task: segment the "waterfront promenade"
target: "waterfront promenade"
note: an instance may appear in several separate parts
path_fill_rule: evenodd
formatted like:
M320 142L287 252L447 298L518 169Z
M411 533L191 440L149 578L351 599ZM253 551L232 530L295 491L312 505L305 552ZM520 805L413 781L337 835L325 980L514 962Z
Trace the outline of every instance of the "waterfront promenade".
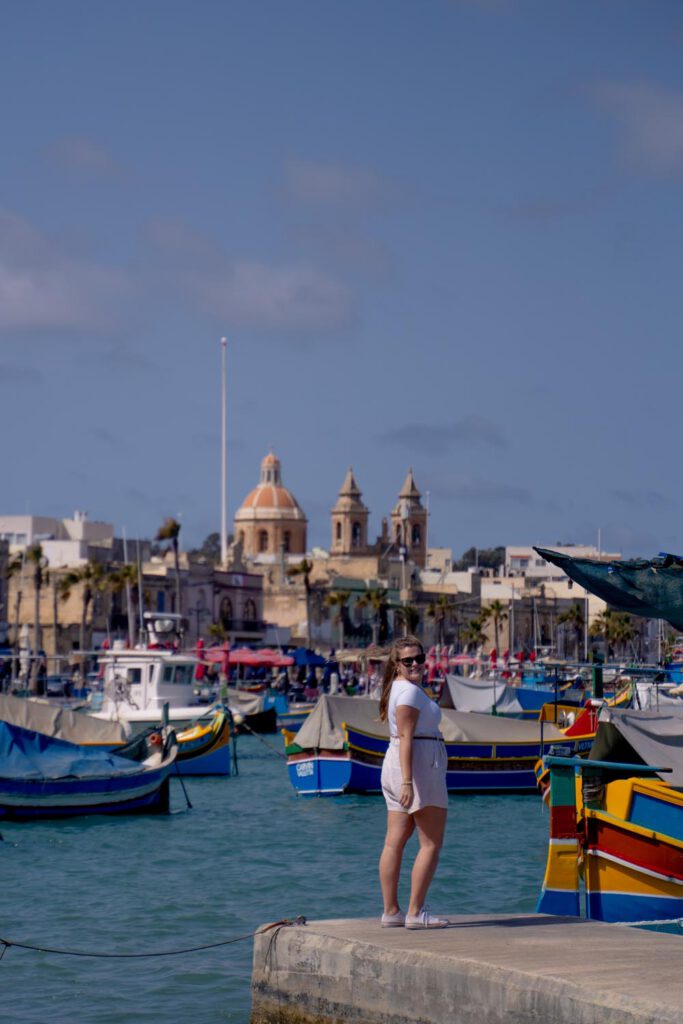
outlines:
M255 938L251 1024L460 1024L670 1024L683 1022L683 977L677 969L681 937L581 920L529 914L450 916L451 928L425 932L381 928L377 919L326 920L268 931Z

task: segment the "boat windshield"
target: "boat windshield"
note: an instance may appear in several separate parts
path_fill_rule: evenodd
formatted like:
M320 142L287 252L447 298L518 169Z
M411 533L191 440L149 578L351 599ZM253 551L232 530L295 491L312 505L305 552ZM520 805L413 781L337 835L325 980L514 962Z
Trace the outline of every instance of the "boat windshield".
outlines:
M164 682L179 685L191 685L193 678L193 671L194 667L191 662L186 664L172 665L166 665L164 668L164 674L163 676Z

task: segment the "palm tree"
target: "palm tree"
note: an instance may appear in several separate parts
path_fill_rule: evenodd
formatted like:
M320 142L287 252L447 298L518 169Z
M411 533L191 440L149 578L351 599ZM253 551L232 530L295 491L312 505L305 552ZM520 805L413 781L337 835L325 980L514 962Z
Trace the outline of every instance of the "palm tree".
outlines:
M140 602L140 596L137 592L138 584L138 575L136 566L126 563L117 568L106 577L105 585L110 594L116 594L125 591L128 639L129 646L133 648L135 641L135 618L133 612L133 590L135 590L138 606Z
M462 638L468 651L472 647L476 649L482 645L486 639L486 635L483 628L482 618L476 617L469 621L462 633Z
M46 563L41 543L34 543L26 549L26 559L33 567L34 605L34 644L33 659L30 672L30 689L32 693L39 693L39 673L41 665L41 658L42 640L40 614L40 596L43 583L47 581L48 577L45 571Z
M16 680L18 673L19 651L20 612L22 599L22 588L24 576L25 560L25 553L20 554L10 560L6 568L6 576L8 580L16 576L19 577L15 594L13 637L13 652L11 676L12 680Z
M162 525L157 532L155 540L170 542L174 556L175 580L175 612L182 616L180 586L179 549L179 543L178 539L181 528L181 524L176 520L171 517L167 517Z
M581 639L583 635L584 625L584 619L581 605L576 601L571 607L560 614L557 619L558 624L567 624L574 630L575 638L575 660L580 660L580 653Z
M310 577L313 567L313 563L305 558L297 565L292 566L287 569L287 575L291 577L299 577L303 579L305 593L306 615L306 644L307 648L311 649L311 611L310 606L311 590Z
M331 591L324 597L325 604L329 607L338 607L339 610L335 620L339 625L339 649L344 650L345 628L345 619L348 612L348 604L351 594L351 590L340 590L338 591Z
M444 643L444 637L446 624L451 618L455 614L457 606L447 594L440 594L436 599L427 605L426 613L429 617L434 619L437 632L437 643L442 647Z
M589 628L590 636L604 637L606 654L608 658L613 648L617 650L622 649L636 635L632 625L632 618L628 613L615 611L611 609L607 609L597 616Z
M488 604L485 608L482 608L482 613L486 612L486 620L490 618L492 620L494 629L494 639L495 649L498 655L500 653L499 642L499 628L501 624L507 621L508 615L502 603L499 599L495 599Z
M389 607L388 598L388 590L384 588L370 588L358 598L357 604L362 608L369 606L372 610L372 643L380 645L386 643L388 636L388 623L387 612Z
M69 572L60 580L59 587L61 599L66 602L74 587L81 586L81 611L79 635L80 656L79 661L79 675L81 688L85 682L85 660L84 653L86 646L85 638L88 612L96 592L105 589L105 570L102 564L91 559L80 567Z
M403 635L412 634L416 633L419 623L420 617L419 610L416 606L409 604L395 606L394 613L397 620L402 624L403 630Z
M219 622L215 623L211 623L207 628L207 634L213 639L221 643L225 642L228 638L228 634L222 623Z

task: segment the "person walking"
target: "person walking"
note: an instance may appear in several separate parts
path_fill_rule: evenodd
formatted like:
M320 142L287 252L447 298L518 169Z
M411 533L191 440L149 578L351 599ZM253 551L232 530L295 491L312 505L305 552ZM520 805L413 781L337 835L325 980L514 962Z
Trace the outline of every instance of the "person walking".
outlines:
M428 913L425 907L426 895L436 869L445 831L448 801L446 782L447 755L439 729L441 710L422 690L425 655L421 642L415 636L403 636L394 641L385 666L379 710L380 721L388 721L390 738L381 773L382 789L387 806L387 832L379 864L379 872L384 906L381 927L405 927L409 929L442 928L448 926L448 920ZM419 849L412 869L410 899L406 915L401 911L398 900L398 886L403 853L406 843L417 828Z

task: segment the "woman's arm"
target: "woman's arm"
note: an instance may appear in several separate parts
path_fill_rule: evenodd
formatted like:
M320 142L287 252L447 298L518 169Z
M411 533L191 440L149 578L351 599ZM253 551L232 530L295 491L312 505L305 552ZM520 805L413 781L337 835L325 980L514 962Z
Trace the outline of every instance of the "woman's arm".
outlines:
M396 709L397 730L399 738L399 760L401 769L402 783L399 801L402 807L409 807L413 800L412 764L413 738L419 715L419 709L405 705L399 705Z

